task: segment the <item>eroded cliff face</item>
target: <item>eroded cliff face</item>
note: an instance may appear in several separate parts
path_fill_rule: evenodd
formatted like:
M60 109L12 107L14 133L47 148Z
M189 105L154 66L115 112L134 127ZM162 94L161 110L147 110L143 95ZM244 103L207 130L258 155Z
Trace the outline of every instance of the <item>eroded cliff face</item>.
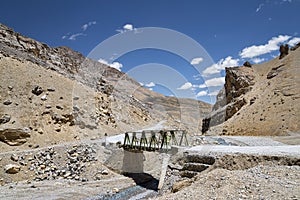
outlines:
M207 134L230 135L285 135L300 131L300 90L299 92L300 84L300 52L297 44L290 52L285 50L280 56L268 62L261 64L252 66L247 64L246 66L230 68L226 68L226 75L224 88L218 94L216 103L213 107L212 111L207 117L203 119L203 123L202 132Z
M213 107L212 112L208 117L203 119L202 133L205 133L209 128L211 126L219 125L230 118L242 108L246 103L246 101L243 96L252 89L252 87L254 84L254 80L255 76L252 68L243 66L243 67L226 68L225 84L217 96L215 105Z

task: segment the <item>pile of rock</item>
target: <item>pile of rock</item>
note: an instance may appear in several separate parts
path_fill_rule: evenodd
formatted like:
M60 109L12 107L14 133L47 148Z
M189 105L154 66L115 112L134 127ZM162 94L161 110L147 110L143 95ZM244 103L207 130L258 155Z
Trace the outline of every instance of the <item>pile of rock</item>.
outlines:
M38 181L48 179L46 180L57 179L71 179L81 181L87 181L87 178L81 176L88 162L94 161L98 160L94 156L95 151L89 146L74 146L70 149L66 151L66 162L57 164L54 162L56 157L60 157L58 153L53 150L53 148L49 148L48 150L38 153L31 162L31 165L29 166L29 170L34 171L36 175L35 180Z
M104 95L102 96L97 96L97 110L95 118L97 119L97 123L101 125L109 125L116 129L117 125L117 124L113 114L112 114L113 112L111 108L111 103L109 99L109 96L104 96Z
M59 152L54 150L54 148L50 147L48 149L37 152L36 154L22 155L21 156L13 154L10 159L15 163L9 164L5 167L6 173L13 174L18 173L22 166L27 167L29 171L25 170L27 174L30 171L34 172L33 180L38 181L60 179L65 179L81 181L88 181L88 179L85 175L85 170L87 166L92 162L97 161L95 154L96 151L90 146L86 145L74 145L73 147L68 149L64 154L60 154ZM103 175L107 175L108 171L104 170L101 174Z

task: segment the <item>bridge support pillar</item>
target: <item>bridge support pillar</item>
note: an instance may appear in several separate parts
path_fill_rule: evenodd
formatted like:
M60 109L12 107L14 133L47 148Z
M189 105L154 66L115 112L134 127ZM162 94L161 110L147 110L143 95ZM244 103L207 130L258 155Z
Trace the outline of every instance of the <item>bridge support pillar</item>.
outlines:
M161 173L158 186L158 190L161 190L164 184L164 180L165 178L168 165L168 163L170 159L170 155L168 154L162 154L164 155L163 158L162 164Z

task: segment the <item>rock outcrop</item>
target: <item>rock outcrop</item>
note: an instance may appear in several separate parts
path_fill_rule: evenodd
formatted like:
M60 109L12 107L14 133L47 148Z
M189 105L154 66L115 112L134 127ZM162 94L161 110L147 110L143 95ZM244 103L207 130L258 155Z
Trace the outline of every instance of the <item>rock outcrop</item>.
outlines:
M208 130L210 126L215 126L222 123L232 117L236 113L247 103L243 96L244 95L251 90L251 88L254 84L254 79L255 77L252 69L244 66L242 67L226 68L225 84L223 90L222 88L217 96L215 105L213 106L212 113L207 117L203 119L202 133L204 133Z
M300 94L299 90L300 84L300 75L299 64L300 52L296 45L291 52L288 52L288 46L282 45L280 48L280 56L268 62L252 66L251 68L244 66L236 68L227 68L224 88L217 94L217 100L211 112L207 117L203 119L203 123L202 132L207 134L228 135L286 135L292 132L296 133L300 131L300 120L298 116L300 116Z
M280 65L272 68L271 70L267 75L267 79L271 79L279 74L282 70L281 68L285 65L283 64Z
M12 146L17 146L21 145L27 141L27 137L28 139L30 136L28 128L24 128L22 129L5 129L0 130L0 141L4 142Z
M85 59L83 55L68 48L69 47L64 47L50 48L48 45L44 44L15 32L7 26L0 24L0 41L1 45L0 52L4 55L8 56L12 56L18 59L22 60L24 59L40 65L46 68L53 70L70 77L74 76L74 73L78 70L78 66L80 66L84 59Z
M289 51L289 47L288 44L284 44L286 45L281 45L279 50L280 52L279 59L281 59L288 55Z
M243 66L248 67L252 67L252 65L249 61L245 61L247 62L244 62Z

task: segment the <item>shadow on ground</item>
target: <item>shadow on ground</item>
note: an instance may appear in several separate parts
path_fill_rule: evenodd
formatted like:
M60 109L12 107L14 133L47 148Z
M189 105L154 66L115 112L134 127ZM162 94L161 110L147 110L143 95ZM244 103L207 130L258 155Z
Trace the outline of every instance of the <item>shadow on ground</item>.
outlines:
M151 175L146 173L123 173L123 175L133 179L137 185L138 185L146 189L157 191L158 191L158 188L159 180L155 178Z

